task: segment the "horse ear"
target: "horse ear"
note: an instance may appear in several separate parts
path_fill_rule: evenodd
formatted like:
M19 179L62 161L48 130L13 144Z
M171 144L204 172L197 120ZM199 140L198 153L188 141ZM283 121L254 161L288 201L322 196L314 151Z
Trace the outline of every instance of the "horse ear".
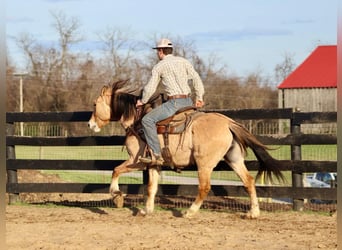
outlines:
M105 93L107 89L107 86L103 86L101 90L101 95L103 96Z

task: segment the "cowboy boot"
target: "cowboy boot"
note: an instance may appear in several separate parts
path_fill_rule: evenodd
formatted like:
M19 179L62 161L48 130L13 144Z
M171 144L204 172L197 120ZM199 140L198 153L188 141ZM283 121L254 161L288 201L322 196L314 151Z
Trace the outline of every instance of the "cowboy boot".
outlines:
M162 156L160 155L158 155L152 154L152 158L151 156L147 156L139 158L139 161L143 163L153 165L157 165L162 166L165 162Z

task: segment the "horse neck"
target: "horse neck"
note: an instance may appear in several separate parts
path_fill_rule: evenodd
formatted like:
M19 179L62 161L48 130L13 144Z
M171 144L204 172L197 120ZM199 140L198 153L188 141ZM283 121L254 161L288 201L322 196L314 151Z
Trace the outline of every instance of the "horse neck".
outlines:
M126 119L122 118L124 117L122 116L119 121L122 127L126 130L128 129L126 128L133 128L135 123L135 122L134 118Z
M114 96L113 94L111 107L113 120L115 120L119 121L124 128L125 128L129 127L133 125L136 119L135 118L137 112L135 107L136 103L136 97L128 94L117 94L119 95Z
M143 106L145 107L135 108L136 102L137 96L122 93L116 96L114 94L113 98L112 107L113 112L112 113L113 117L120 116L119 120L124 129L131 127L139 126L139 123L141 123L141 119L145 114L149 112L154 108L161 105L163 101L162 95L159 93L154 94L150 99L148 103Z

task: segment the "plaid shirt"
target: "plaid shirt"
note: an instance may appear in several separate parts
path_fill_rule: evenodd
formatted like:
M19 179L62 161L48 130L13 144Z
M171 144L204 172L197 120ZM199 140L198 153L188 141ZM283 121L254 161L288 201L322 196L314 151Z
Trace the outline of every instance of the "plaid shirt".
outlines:
M195 91L196 99L203 101L204 89L202 81L197 73L189 61L181 57L174 56L170 54L165 56L160 62L153 67L152 72L152 76L147 84L143 87L142 103L147 103L150 98L155 92L160 82L161 82L164 88L165 93L169 96L178 95L187 95L191 93L191 90L188 81L191 80Z

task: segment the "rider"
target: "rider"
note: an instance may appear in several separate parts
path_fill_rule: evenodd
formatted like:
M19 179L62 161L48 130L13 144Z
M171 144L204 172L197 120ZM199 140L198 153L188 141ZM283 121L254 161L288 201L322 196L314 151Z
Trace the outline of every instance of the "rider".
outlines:
M157 165L162 165L164 161L161 154L160 141L159 143L157 132L156 123L173 115L181 108L194 105L190 96L191 90L188 80L192 80L192 84L195 91L195 106L201 108L204 104L203 100L204 90L202 80L189 61L181 57L175 56L173 54L173 47L172 43L169 39L163 38L156 44L158 45L152 49L156 49L158 57L160 61L152 68L152 75L148 83L143 87L142 98L137 101L136 106L138 107L147 103L150 98L155 92L160 82L161 82L164 90L168 97L166 102L155 108L144 116L142 119L142 126L148 146L152 152L151 157L144 157L140 158L141 162Z

